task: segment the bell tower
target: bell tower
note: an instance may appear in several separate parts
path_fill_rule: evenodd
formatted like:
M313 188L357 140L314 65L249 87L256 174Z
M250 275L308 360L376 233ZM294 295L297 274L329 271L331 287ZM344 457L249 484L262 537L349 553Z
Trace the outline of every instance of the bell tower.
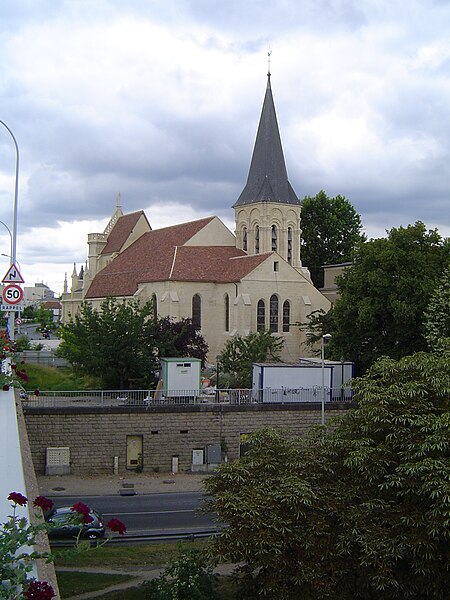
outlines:
M234 205L235 213L237 247L244 250L250 255L275 251L294 267L303 272L300 256L300 221L301 203L289 182L276 115L271 86L271 74L269 69L267 76L267 85L246 185Z

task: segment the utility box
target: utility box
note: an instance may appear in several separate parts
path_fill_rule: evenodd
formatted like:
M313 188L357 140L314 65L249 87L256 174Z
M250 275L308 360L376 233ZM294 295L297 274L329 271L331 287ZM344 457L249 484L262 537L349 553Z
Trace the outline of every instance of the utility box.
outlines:
M162 381L161 390L164 397L194 399L200 397L201 383L201 360L196 358L184 358L170 357L161 359L161 366L160 377Z
M46 450L46 466L45 475L66 475L70 474L70 447L48 447Z
M209 465L216 465L221 463L221 448L220 444L208 444L206 447L206 463Z

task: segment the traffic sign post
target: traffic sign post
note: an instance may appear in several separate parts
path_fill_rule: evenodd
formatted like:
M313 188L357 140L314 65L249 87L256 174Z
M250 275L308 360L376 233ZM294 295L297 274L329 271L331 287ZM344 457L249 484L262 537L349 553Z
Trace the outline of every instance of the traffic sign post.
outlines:
M7 272L2 280L2 283L24 283L24 280L19 270L16 265L17 264L12 264L9 268Z
M5 286L2 293L3 302L7 305L14 307L19 304L23 298L23 291L19 284L13 283L15 284L10 284Z

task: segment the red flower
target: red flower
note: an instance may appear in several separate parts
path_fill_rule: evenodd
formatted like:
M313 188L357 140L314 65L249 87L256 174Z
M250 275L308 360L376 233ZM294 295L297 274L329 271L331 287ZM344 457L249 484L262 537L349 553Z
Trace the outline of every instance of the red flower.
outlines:
M113 518L107 523L107 527L111 529L112 532L117 532L121 535L122 535L126 532L126 528L125 524L118 519L117 518Z
M10 387L8 384L4 384L2 388L4 392L5 391L7 391L11 388Z
M25 594L25 598L28 600L50 600L55 597L55 593L51 585L44 581L32 580L29 585L27 591Z
M11 364L11 368L12 370L16 370L17 367L16 364Z
M20 493L16 492L11 492L8 497L8 499L16 504L21 506L25 506L27 504L28 500L25 496Z
M50 510L53 506L54 505L53 501L43 496L37 496L33 502L33 506L38 507L40 507L44 512Z
M71 507L71 510L80 514L84 517L88 517L90 512L90 507L84 503L82 502L78 502ZM89 521L88 521L86 522L91 522Z
M24 370L16 370L16 375L24 381L27 382L29 381L29 378L27 374Z

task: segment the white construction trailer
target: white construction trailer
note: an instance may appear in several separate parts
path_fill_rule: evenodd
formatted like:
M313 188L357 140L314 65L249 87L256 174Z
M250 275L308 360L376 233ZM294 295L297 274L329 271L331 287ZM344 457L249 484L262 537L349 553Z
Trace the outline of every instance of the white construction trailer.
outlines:
M321 402L323 392L326 402L335 401L347 401L351 399L352 395L351 385L348 381L353 377L354 369L354 364L350 362L324 360L323 383L322 385L322 364L321 359L300 359L299 363L253 363L253 379L252 383L253 397L259 401L265 403L312 402Z

